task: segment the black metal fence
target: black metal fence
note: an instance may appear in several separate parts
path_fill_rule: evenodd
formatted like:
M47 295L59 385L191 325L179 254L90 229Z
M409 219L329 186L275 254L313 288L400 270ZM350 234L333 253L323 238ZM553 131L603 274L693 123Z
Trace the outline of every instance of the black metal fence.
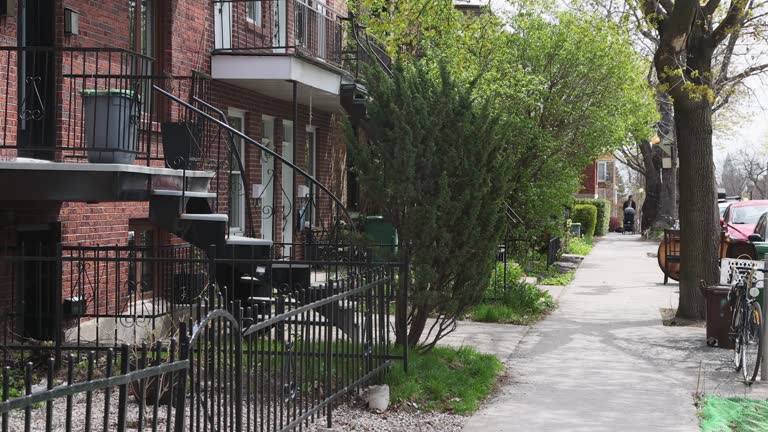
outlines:
M116 48L94 48L0 47L0 154L5 157L22 156L53 160L130 163L137 159L149 165L154 161L163 159L161 135L156 125L166 120L171 114L168 105L154 97L152 86L158 85L177 95L187 98L191 95L209 98L210 81L204 76L171 77L155 74L155 63L152 58L128 50Z
M5 367L0 410L3 430L121 430L206 431L233 431L292 430L321 419L331 426L333 405L343 395L381 376L393 360L402 358L391 354L391 306L404 307L407 292L395 289L400 267L381 265L316 284L282 283L270 299L250 295L239 298L228 288L217 289L211 284L190 307L190 314L178 320L170 337L131 345L123 344L117 350L70 352L63 360L64 369L57 369L55 358L23 362L23 369ZM213 258L208 260L212 280L222 280L216 272L219 262ZM255 266L262 264L243 260L242 265Z
M490 278L490 282L485 297L485 301L495 301L503 299L510 291L524 281L526 269L536 269L538 262L543 259L546 251L546 264L547 268L559 259L563 252L562 240L559 236L548 240L545 245L535 239L513 238L505 238L498 247L496 264Z
M323 3L300 0L213 0L214 15L215 53L222 54L276 55L289 54L297 54L324 61L337 66L341 65L344 14Z
M561 256L563 251L561 237L550 238L547 245L547 267L548 267L555 263Z

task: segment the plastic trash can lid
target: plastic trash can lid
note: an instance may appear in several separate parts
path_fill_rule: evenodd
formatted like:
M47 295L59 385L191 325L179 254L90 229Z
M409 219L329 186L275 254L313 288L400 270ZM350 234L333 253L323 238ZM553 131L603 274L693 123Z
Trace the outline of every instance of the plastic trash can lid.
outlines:
M135 98L139 100L142 98L132 90L124 89L85 89L80 91L80 94L84 96L120 96L130 98Z

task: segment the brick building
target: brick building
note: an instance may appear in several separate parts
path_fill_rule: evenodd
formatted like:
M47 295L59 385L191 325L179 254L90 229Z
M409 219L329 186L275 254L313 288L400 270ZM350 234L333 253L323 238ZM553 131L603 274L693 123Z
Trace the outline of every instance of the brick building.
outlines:
M0 2L0 173L4 186L0 194L0 225L4 254L97 254L106 245L131 256L134 245L148 255L166 246L191 244L203 248L208 245L270 249L271 255L300 258L304 251L298 244L329 233L332 220L355 191L348 188L346 147L342 124L362 94L345 54L350 42L345 1L145 0L8 0ZM0 294L5 331L37 340L57 338L48 328L52 320L61 320L60 303L84 304L80 315L119 314L136 301L157 298L158 275L140 265L107 264L90 268L61 268L39 263L0 267ZM200 112L229 124L248 139L235 135Z
M586 167L582 172L581 190L575 196L578 198L595 198L604 199L610 201L615 209L619 198L617 194L616 175L616 160L614 156L610 154L606 154L601 156L591 164Z

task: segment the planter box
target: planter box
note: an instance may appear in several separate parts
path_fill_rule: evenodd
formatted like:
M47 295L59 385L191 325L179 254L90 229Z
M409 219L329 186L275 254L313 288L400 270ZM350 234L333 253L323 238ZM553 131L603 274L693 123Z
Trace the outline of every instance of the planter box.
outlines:
M74 316L81 316L85 314L87 305L85 298L75 297L71 297L63 300L63 311L65 315Z
M193 122L164 122L161 126L163 141L164 158L168 167L175 169L194 169L201 156L201 145L200 141L201 133L197 124Z

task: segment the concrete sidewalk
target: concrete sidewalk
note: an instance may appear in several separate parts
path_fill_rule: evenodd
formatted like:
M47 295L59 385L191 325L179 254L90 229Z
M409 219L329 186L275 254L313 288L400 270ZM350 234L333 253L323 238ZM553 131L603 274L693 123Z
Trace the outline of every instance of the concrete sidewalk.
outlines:
M692 394L703 391L729 395L766 397L766 384L758 384L749 389L739 382L730 365L730 351L706 347L703 327L666 327L662 325L659 309L677 306L677 284L662 285L663 277L655 258L648 255L656 252L657 244L640 241L637 236L609 235L598 243L579 269L573 282L560 296L560 307L548 318L532 327L506 361L509 378L502 389L469 421L463 431L698 431L698 420Z

